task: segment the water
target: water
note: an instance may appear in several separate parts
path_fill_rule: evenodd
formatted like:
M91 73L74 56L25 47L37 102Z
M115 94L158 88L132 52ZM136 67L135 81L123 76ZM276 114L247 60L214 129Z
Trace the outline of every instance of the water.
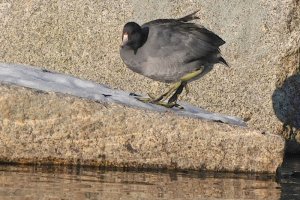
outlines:
M257 175L225 173L203 173L195 172L177 173L168 171L162 172L149 172L106 170L102 170L94 168L80 167L34 166L4 165L0 165L0 200L13 199L26 199L30 200L35 199L70 199L74 200L89 199L270 199L274 200L279 199L289 200L294 199L300 199L300 157L293 157L286 160L278 178L267 175Z

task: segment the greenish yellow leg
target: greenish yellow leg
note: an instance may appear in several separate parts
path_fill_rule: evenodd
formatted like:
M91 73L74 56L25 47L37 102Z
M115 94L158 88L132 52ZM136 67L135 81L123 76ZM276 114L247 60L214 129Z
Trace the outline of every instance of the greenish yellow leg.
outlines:
M204 68L203 67L198 70L185 75L185 76L182 77L179 82L180 83L178 87L176 89L173 95L169 98L168 103L176 102L179 96L182 92L185 87L187 90L187 94L188 92L187 84L188 82L189 81L198 76L202 73Z
M185 76L182 77L179 82L174 83L166 93L162 95L158 98L157 99L159 99L160 97L164 97L159 101L163 101L170 97L181 85L182 83L186 82L186 83L190 80L196 77L202 73L204 68L203 67L198 70L185 75ZM189 90L187 84L185 84L185 88L188 94Z
M184 108L175 102L170 103L161 101L160 101L155 104L159 105L169 108L176 107L182 109Z
M158 101L164 101L170 97L178 88L179 86L180 88L181 81L180 81L178 82L177 82L171 85L171 86L168 91L156 99L162 98Z
M141 97L134 97L140 101L145 102L143 103L148 103L152 101L152 99L151 98Z
M155 94L151 93L147 93L149 97L153 100L153 99L157 99L156 98Z
M193 72L187 74L180 79L182 81L187 82L192 79L196 77L202 73L204 69L204 67L201 67L200 69Z
M185 83L185 86L184 86L188 94L189 90L187 84L190 80L196 77L202 73L204 69L204 67L203 67L198 70L185 75L177 82L171 85L171 86L168 91L164 93L158 97L154 97L154 95L150 94L148 94L150 98L144 98L138 97L139 100L143 102L149 103L153 103L159 105L169 108L176 107L182 108L181 106L176 103L177 99L181 92L182 91L178 92L178 90L183 83ZM173 100L170 102L164 102L164 101L169 98ZM172 95L173 93L173 97Z
M158 97L156 97L152 94L148 93L149 98L141 97L137 97L137 99L145 103L155 103L164 101L172 95L172 93L176 91L176 89L180 86L180 82L179 82L172 84L169 90Z

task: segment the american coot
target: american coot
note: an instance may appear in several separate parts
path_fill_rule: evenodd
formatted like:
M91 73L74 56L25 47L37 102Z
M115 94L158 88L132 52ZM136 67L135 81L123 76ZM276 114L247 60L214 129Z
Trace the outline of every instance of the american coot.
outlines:
M220 37L202 26L189 22L190 20L200 19L194 15L199 11L197 11L178 19L159 19L146 23L141 26L134 22L130 22L126 23L123 29L122 42L120 53L123 62L133 71L155 80L168 83L174 83L168 91L157 97L149 94L149 98L137 98L140 100L169 107L179 106L176 102L178 97L182 92L185 87L187 91L187 83L188 83L201 77L210 71L215 63L222 63L227 66L227 62L221 56L219 47L225 43Z

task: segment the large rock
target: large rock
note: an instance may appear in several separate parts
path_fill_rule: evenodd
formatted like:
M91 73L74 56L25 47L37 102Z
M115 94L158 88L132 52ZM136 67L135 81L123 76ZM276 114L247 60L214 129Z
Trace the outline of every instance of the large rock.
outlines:
M275 109L280 110L281 103L286 97L277 93L276 88L281 88L287 78L299 71L300 26L299 21L300 4L298 0L273 0L233 1L227 0L221 2L217 0L209 1L202 0L182 1L148 1L142 2L137 0L107 1L49 1L33 0L28 2L16 1L3 1L0 5L0 40L1 46L0 61L4 62L30 64L37 66L45 66L52 70L72 74L87 79L107 84L120 89L137 92L160 92L165 84L150 80L132 72L123 65L119 56L119 49L121 30L124 23L130 20L135 20L141 23L157 18L179 17L196 10L200 9L198 22L209 28L224 38L227 42L222 48L224 56L231 65L230 69L219 66L204 78L191 84L191 93L183 99L211 111L242 117L247 121L249 126L264 131L280 134L285 133L287 124L293 130L293 123L285 122L299 120L292 114L284 115L279 111L274 112L273 105ZM289 107L293 107L291 100L284 104Z
M300 151L300 93L300 74L296 74L287 78L282 85L275 90L272 97L273 99L273 105L276 115L283 124L282 134L288 139L287 144L287 152L292 153L299 153ZM300 53L299 55L299 64L300 62ZM300 65L299 68L300 70Z
M263 172L274 173L281 164L284 152L284 140L280 136L242 127L207 121L175 115L171 112L155 112L127 107L123 105L110 102L95 102L52 92L48 93L37 90L27 89L15 86L0 85L0 162L38 163L77 164L88 165L145 168L161 168L242 172Z

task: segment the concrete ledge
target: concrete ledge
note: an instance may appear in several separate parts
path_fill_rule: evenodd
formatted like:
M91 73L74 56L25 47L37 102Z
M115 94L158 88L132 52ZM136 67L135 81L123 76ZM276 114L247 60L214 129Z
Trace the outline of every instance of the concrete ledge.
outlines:
M275 173L276 169L281 165L284 151L284 141L280 136L262 133L251 129L187 117L175 115L171 112L156 112L129 107L115 102L98 102L56 93L30 89L14 86L0 85L0 162L38 163L77 164L85 165L152 168L168 168L217 171L260 172Z

